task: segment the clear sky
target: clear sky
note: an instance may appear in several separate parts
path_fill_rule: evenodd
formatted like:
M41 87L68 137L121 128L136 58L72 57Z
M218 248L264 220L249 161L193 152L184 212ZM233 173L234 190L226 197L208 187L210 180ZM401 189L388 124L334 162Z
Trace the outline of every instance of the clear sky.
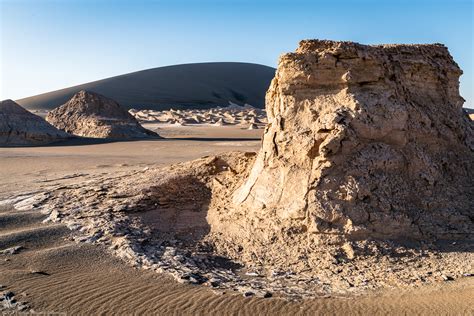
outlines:
M198 0L152 1L62 0L1 0L0 99L16 99L112 76L145 69L174 64L211 61L237 61L258 63L276 67L279 54L295 50L298 40L312 38L356 41L367 44L390 43L442 43L448 46L451 53L464 71L461 81L461 94L467 100L465 106L474 108L473 23L473 0L330 0L318 1Z

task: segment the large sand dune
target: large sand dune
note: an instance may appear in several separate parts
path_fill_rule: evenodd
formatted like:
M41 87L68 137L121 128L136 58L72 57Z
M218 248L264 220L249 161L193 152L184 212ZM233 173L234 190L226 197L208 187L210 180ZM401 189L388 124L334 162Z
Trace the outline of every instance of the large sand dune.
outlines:
M177 65L145 70L105 79L17 100L20 105L29 109L52 109L67 102L73 95L81 90L86 90L99 93L115 100L123 106L130 108L159 110L172 108L207 108L219 105L227 105L230 101L241 105L248 104L263 108L265 93L275 72L274 68L256 64L231 62L202 63Z

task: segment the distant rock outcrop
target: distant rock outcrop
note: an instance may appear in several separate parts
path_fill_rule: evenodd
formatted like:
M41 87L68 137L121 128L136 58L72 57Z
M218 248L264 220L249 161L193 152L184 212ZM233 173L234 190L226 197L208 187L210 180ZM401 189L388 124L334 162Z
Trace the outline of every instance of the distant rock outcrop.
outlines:
M12 100L5 100L0 102L0 146L13 146L36 145L42 145L65 139L71 136L57 129L40 117L26 110Z
M106 97L96 93L83 90L74 95L67 103L55 109L48 113L46 120L54 126L71 134L84 137L96 138L119 139L128 139L154 137L159 137L157 134L142 127L133 116L116 102Z
M474 121L474 109L464 108L464 110L471 120Z

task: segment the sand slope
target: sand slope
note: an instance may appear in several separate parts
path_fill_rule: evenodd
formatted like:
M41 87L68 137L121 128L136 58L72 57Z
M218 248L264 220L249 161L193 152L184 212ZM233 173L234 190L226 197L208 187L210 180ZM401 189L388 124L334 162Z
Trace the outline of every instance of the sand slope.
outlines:
M204 108L219 105L227 105L229 101L242 105L247 103L257 107L263 107L265 93L275 72L274 68L256 64L227 62L220 63L203 63L176 65L145 70L105 79L17 100L19 104L29 109L52 109L64 103L80 90L87 90L102 94L113 99L123 106L130 108L159 110L163 109L192 107L197 108Z

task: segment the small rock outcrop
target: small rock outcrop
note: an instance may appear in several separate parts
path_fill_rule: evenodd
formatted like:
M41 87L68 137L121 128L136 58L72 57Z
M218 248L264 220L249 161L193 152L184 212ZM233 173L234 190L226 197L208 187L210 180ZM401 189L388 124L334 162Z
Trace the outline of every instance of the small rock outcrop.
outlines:
M55 109L48 113L46 120L58 129L65 131L71 134L83 137L115 139L128 139L154 137L160 137L156 133L143 128L133 116L126 110L113 100L96 93L83 90L74 95L67 103Z
M26 110L12 100L5 100L0 102L0 146L17 146L38 145L42 145L66 139L71 136L69 135L51 125L42 118Z

